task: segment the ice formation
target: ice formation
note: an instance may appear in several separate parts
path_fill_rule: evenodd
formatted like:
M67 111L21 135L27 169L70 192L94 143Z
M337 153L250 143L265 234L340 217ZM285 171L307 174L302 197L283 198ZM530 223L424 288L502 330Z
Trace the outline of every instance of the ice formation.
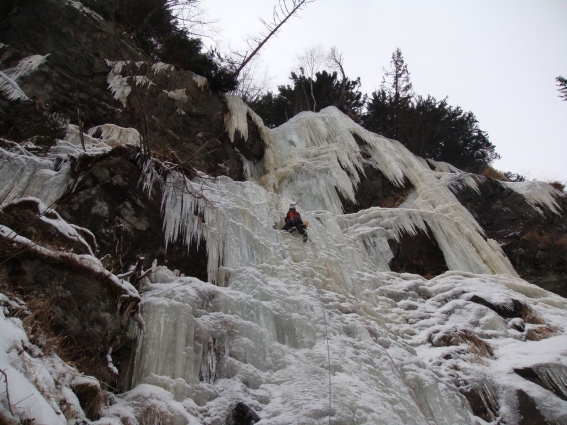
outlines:
M384 208L374 211L375 215L393 215L398 222L404 221L397 229L418 228L427 232L426 222L442 250L449 268L478 273L505 273L515 275L513 268L495 242L484 238L482 230L467 210L458 202L446 181L413 155L400 143L369 132L332 106L318 113L304 112L274 130L263 127L260 119L236 96L227 96L228 111L227 130L232 141L236 132L246 139L248 134L248 115L261 129L260 133L267 146L264 162L249 170L251 178L269 190L296 201L306 210L325 210L339 215L342 211L342 203L338 193L350 201L355 201L355 191L365 164L379 169L394 185L403 186L406 179L414 186L416 195L411 204L404 205L412 211L393 210L389 214ZM475 187L476 181L472 176L465 183ZM362 149L370 155L370 159L363 159ZM365 213L358 217L363 220L369 219ZM375 238L371 236L373 240L362 243L376 244ZM385 243L380 243L382 251L387 250ZM349 221L353 226L356 220L353 216Z
M0 181L4 182L0 188L0 205L28 196L38 198L46 205L50 207L70 189L75 181L72 177L71 168L71 160L81 155L91 155L95 156L108 151L118 145L139 144L140 136L136 129L124 128L110 124L94 127L82 134L86 152L83 148L78 127L72 124L68 126L66 135L63 140L59 140L49 151L45 157L37 157L23 147L15 143L5 140L1 140L6 144L11 146L10 151L0 147ZM91 137L97 134L101 137Z
M49 207L61 198L72 182L69 161L62 157L60 161L49 158L40 158L26 152L25 154L12 153L0 147L0 179L3 183L0 189L0 203L6 203L27 196L39 198Z
M135 72L139 72L139 68L147 63L140 61L136 62L132 61L114 61L106 60L107 64L111 69L107 77L108 88L113 94L115 99L119 101L126 107L128 97L132 91L132 87L129 82L130 79L133 79L136 86L144 87L154 84L147 76L143 75L128 75L124 77L121 74L125 66L130 67L129 72L132 74ZM163 67L159 66L151 69L157 73L163 72Z
M553 197L566 196L565 193L544 182L532 181L525 181L523 182L501 182L504 186L513 190L514 191L523 195L528 203L542 214L544 213L537 206L547 207L550 211L560 215L564 213Z
M81 13L89 15L96 19L100 21L104 21L104 19L100 15L89 8L84 6L81 2L72 0L67 0L67 4L70 5L80 11Z
M206 240L209 279L215 286L190 278L180 278L161 266L153 274L141 308L148 327L141 343L133 385L146 385L144 402L152 404L153 392L165 387L185 404L189 399L198 405L185 411L204 423L221 423L239 399L261 412L264 423L328 423L328 378L323 314L329 317L332 402L331 423L484 423L473 417L461 395L453 387L456 374L443 359L446 352L434 345L456 333L454 352L467 345L473 354L462 355L451 367L463 368L462 381L481 394L489 407L497 397L501 414L514 419L514 401L505 395L519 386L546 406L545 415L566 420L567 405L560 400L546 401L544 390L511 378L514 365L535 363L533 358L513 363L506 357L519 349L516 344L537 345L551 363L561 362L567 341L561 334L549 342L523 342L521 334L489 309L470 300L475 295L508 309L512 298L534 307L559 334L567 309L566 301L519 279L495 242L485 240L476 222L457 202L449 187L455 182L430 169L395 142L367 133L351 122L347 131L332 126L344 122L338 111L330 110L317 115L306 112L273 132L263 128L269 151L263 165L249 165L250 183L200 176L191 181L172 172L164 186L163 208L166 243L181 239L187 245ZM330 195L336 186L347 194L356 184L363 160L352 132L368 142L376 165L398 185L407 178L416 188L417 195L411 202L411 208L373 208L348 215L337 214L339 200ZM388 264L392 254L386 240L399 238L403 233L414 234L419 228L437 239L450 269L456 270L429 281L414 275L399 275L389 272ZM303 245L300 240L277 231L289 203L321 189L323 194L301 213L310 223L310 243ZM247 137L246 119L257 120L238 98L227 98L232 111L227 118L228 135ZM466 344L476 338L499 338L500 347L490 360L477 360L482 350ZM169 415L178 415L173 405L165 404ZM460 174L461 181L470 177L469 185L475 185L475 177ZM478 376L492 376L484 387ZM168 347L168 359L162 360L164 347ZM342 171L342 178L327 178Z
M10 313L27 309L21 300L9 298L0 293L0 368L2 372L0 380L2 411L0 418L8 423L8 418L20 418L21 420L35 418L35 423L55 425L59 424L64 425L68 423L66 415L80 419L86 419L79 401L72 388L79 386L91 386L100 391L99 381L91 377L84 376L53 353L44 353L40 348L29 341L21 319L14 317ZM10 408L6 408L9 399ZM18 421L14 423L25 423Z
M478 178L446 165L416 158L399 143L368 132L334 108L300 114L273 131L263 126L260 118L238 97L227 96L226 126L230 140L248 137L248 121L257 126L266 147L261 163L243 162L249 181L238 182L226 177L213 178L199 173L192 181L172 170L160 181L150 160L143 164L144 188L149 192L152 184L161 184L163 223L166 245L179 240L188 246L205 242L208 260L208 283L155 264L142 285L141 311L146 327L139 341L130 391L115 395L97 423L163 423L217 425L228 423L237 403L244 403L260 416L259 424L464 424L479 425L491 423L475 415L462 392L476 392L493 423L519 424L516 390L520 389L534 399L546 420L567 424L567 402L553 393L566 393L567 301L519 278L495 241L486 240L481 228L451 192L463 184L477 189ZM3 200L35 195L48 206L69 184L64 169L51 157L39 159L20 147L4 151L0 177L15 188L1 195ZM422 231L438 242L450 271L427 281L419 275L393 273L388 265L393 255L387 240ZM377 168L396 186L413 185L413 193L400 208L372 208L344 215L340 196L353 200L366 166ZM83 151L77 127L70 127L66 138L55 146L55 152L94 155L109 149L110 139L118 143L136 143L140 137L135 131L103 125L84 134L87 153ZM309 223L309 242L280 231L288 204L298 201L301 214ZM515 370L532 367L544 386L524 379ZM102 273L102 265L90 255L80 260ZM44 168L52 183L34 180ZM551 208L550 200L539 195L531 199ZM522 189L527 197L541 189ZM7 237L11 230L0 226L0 234ZM115 367L108 352L109 367Z
M152 65L152 72L155 74L159 74L167 72L171 72L174 68L174 66L172 65L161 62L157 62Z
M49 54L44 56L40 55L33 55L21 60L16 67L0 71L0 93L8 98L8 100L17 101L28 101L29 99L16 82L34 72L44 63L45 63Z
M209 86L207 85L209 84L207 78L196 74L193 75L193 80L201 90Z
M177 101L186 102L188 101L188 97L186 94L186 89L176 89L178 90L168 91L163 90L168 96L170 98Z

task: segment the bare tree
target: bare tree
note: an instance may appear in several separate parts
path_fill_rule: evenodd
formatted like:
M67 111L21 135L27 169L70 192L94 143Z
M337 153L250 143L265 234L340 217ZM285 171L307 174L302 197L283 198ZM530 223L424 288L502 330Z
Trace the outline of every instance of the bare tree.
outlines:
M206 37L211 32L217 32L212 26L215 22L207 19L204 11L200 4L201 0L164 0L155 2L153 7L146 12L144 19L140 22L130 31L130 35L134 37L143 32L150 24L153 17L167 9L175 18L178 26L186 30L188 35L195 37Z
M251 52L247 52L241 55L242 61L235 72L238 76L250 61L261 49L268 41L273 36L278 32L285 23L301 9L305 7L308 3L312 3L316 0L279 0L278 3L273 10L272 20L268 22L261 18L260 19L265 28L265 30L256 36L250 37L248 42Z
M231 93L240 97L247 103L263 95L268 90L273 78L269 73L268 69L262 66L259 59L261 57L257 56L250 61L248 66L243 69L238 78L238 88Z
M327 61L328 65L331 69L340 73L342 78L341 85L341 89L339 101L339 108L344 108L346 101L346 87L348 79L344 70L344 59L342 53L338 51L337 47L335 46L330 49L330 50L327 56Z
M179 26L187 30L188 36L213 39L214 35L218 35L219 31L215 24L219 21L210 19L200 4L201 0L169 0L168 2L170 10L177 20Z
M313 84L316 73L320 71L325 62L326 58L322 47L319 45L306 49L303 54L298 55L301 73L309 78L311 95L313 102L313 111L316 112L316 101L314 93Z

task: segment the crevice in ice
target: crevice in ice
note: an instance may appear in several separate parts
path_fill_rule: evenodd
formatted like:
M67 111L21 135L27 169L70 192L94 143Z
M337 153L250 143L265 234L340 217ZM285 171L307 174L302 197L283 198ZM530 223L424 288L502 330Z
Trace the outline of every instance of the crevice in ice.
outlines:
M386 236L399 242L402 234L406 233L411 236L416 236L419 231L433 235L443 253L447 266L452 270L470 271L476 273L502 273L515 275L515 272L507 259L499 248L484 239L476 222L456 221L447 215L413 209L395 209L371 208L357 213L338 217L338 221L346 236L359 245L370 246L380 246L380 252L387 252L389 262L393 256L390 248L384 238Z
M446 272L448 269L443 253L440 249L435 239L431 237L431 233L419 229L414 236L404 232L397 240L389 238L388 242L393 253L393 257L389 264L389 268L393 271L399 273L412 273L421 275L428 279Z
M199 372L199 380L212 384L214 383L217 375L217 367L220 357L224 354L218 340L211 336L210 336L208 341L203 344L203 349L201 366Z

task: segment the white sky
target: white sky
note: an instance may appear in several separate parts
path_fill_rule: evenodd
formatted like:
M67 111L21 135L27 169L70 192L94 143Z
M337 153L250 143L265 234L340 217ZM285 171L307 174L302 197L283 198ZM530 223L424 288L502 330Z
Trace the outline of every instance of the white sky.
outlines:
M439 100L447 96L451 105L460 107L475 114L482 130L486 131L502 158L493 164L497 169L519 173L531 178L567 181L567 103L559 98L554 78L560 75L567 76L567 0L316 0L283 27L279 35L264 47L262 58L273 78L273 90L279 84L287 84L290 71L296 68L297 56L307 48L319 45L326 49L335 46L344 54L346 74L352 79L361 77L363 93L370 93L381 85L384 66L388 68L392 52L399 46L408 65L415 93L425 96L430 94ZM257 34L262 28L258 17L269 19L276 0L202 0L209 17L216 19L221 32L217 39L222 52L228 48L245 50L244 36Z

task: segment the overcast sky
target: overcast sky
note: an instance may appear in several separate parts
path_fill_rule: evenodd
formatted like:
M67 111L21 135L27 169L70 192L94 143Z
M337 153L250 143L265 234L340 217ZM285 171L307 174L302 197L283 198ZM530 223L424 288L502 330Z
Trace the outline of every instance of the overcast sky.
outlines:
M559 74L567 77L567 0L316 0L285 25L277 37L264 46L262 58L274 78L272 84L287 84L290 71L297 68L297 55L311 47L320 45L325 49L335 46L344 54L346 74L352 79L361 77L363 93L370 93L381 85L384 66L388 68L392 52L399 46L408 65L415 93L425 96L430 94L439 100L447 96L450 104L475 113L482 130L486 131L502 158L493 164L497 169L523 174L530 178L567 181L567 103L558 97L555 79ZM245 49L244 37L248 34L257 34L262 28L258 17L269 19L276 0L201 0L209 17L218 20L217 25L221 32L217 38L220 49Z

